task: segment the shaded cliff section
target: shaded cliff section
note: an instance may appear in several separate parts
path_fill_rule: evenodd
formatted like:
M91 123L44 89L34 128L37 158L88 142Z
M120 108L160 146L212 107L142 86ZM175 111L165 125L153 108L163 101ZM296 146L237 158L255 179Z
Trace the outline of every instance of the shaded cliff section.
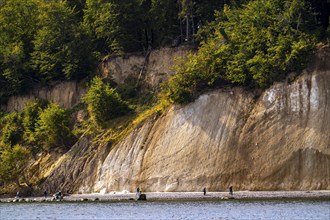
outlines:
M86 92L86 87L84 82L68 81L67 82L55 83L51 85L32 89L25 94L12 96L8 99L7 103L0 103L0 110L7 112L12 112L16 111L19 112L23 110L27 102L32 101L36 101L37 99L50 101L59 104L63 108L68 109L81 102L81 98Z
M54 192L61 191L64 193L71 193L78 192L80 185L89 185L91 180L96 181L96 168L102 165L102 163L109 152L111 148L111 144L106 143L100 144L92 144L92 138L88 135L83 135L71 149L64 154L56 154L55 156L53 152L39 158L39 160L32 164L30 171L35 171L33 177L39 180L39 184L35 188L37 194L41 193L45 190L49 192ZM89 188L82 191L89 191Z
M70 192L81 193L123 191L134 191L138 185L145 191L200 191L205 187L211 191L226 191L230 185L236 190L330 190L330 61L330 50L321 50L317 54L311 64L299 77L275 84L260 94L254 91L248 91L241 88L231 88L219 90L202 95L194 102L184 106L173 106L160 116L148 119L137 127L125 138L113 147L111 143L95 144L86 137L82 137L72 149L57 160L51 168L42 173L44 182L40 185L40 190L45 188L50 190L59 189Z

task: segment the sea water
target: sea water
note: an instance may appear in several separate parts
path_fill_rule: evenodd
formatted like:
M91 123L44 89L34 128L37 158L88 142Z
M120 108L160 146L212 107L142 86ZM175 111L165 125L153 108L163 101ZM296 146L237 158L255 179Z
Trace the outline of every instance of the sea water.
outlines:
M330 219L330 201L308 200L297 200L283 201L285 200L255 201L229 200L227 201L137 201L115 202L64 202L42 203L0 203L0 219L80 219L174 219L298 219Z

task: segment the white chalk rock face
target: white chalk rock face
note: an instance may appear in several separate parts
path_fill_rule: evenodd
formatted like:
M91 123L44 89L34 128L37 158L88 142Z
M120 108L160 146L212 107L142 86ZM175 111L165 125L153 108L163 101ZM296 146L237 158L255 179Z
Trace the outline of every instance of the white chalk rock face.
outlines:
M115 147L110 144L96 145L82 138L70 151L56 162L56 166L51 166L45 178L44 186L59 188L65 187L73 192L88 193L92 192L101 193L129 191L133 193L138 185L144 191L201 191L205 187L210 191L227 191L230 185L236 190L314 190L323 189L330 190L330 61L330 50L323 50L318 53L311 66L293 81L276 83L260 95L240 88L218 90L201 96L194 102L184 106L174 106L156 119L152 118L137 127Z
M319 55L311 68L305 70L303 74L291 83L285 82L274 84L256 99L253 94L237 88L230 91L217 91L203 95L194 102L185 106L176 106L172 108L157 120L146 123L132 132L129 136L112 149L97 173L97 180L94 184L93 191L129 190L133 191L138 184L148 191L199 191L205 186L210 190L227 190L230 184L236 188L252 190L330 189L330 76L329 51Z

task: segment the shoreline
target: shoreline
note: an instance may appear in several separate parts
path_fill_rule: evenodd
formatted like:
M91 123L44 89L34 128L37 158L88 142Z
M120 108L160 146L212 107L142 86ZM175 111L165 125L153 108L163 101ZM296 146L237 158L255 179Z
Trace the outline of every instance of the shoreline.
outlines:
M306 199L319 199L326 200L330 201L330 190L320 190L316 191L235 191L232 196L227 192L207 192L205 196L202 192L143 192L143 194L146 194L147 201L168 201L207 200L226 200L230 199L243 200L276 200L281 199L285 200ZM67 202L78 202L93 201L114 202L118 201L123 202L127 201L136 200L136 194L129 192L112 192L105 194L98 193L86 194L78 194L64 195L64 198L60 201ZM41 196L39 197L22 197L18 199L14 197L10 198L4 198L0 199L0 202L53 202L51 195L46 198Z

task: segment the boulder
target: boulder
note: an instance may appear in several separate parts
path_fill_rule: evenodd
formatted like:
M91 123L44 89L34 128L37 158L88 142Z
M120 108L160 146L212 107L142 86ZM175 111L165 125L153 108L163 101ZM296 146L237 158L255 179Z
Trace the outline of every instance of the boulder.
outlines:
M138 200L146 200L146 194L140 194L138 198Z

